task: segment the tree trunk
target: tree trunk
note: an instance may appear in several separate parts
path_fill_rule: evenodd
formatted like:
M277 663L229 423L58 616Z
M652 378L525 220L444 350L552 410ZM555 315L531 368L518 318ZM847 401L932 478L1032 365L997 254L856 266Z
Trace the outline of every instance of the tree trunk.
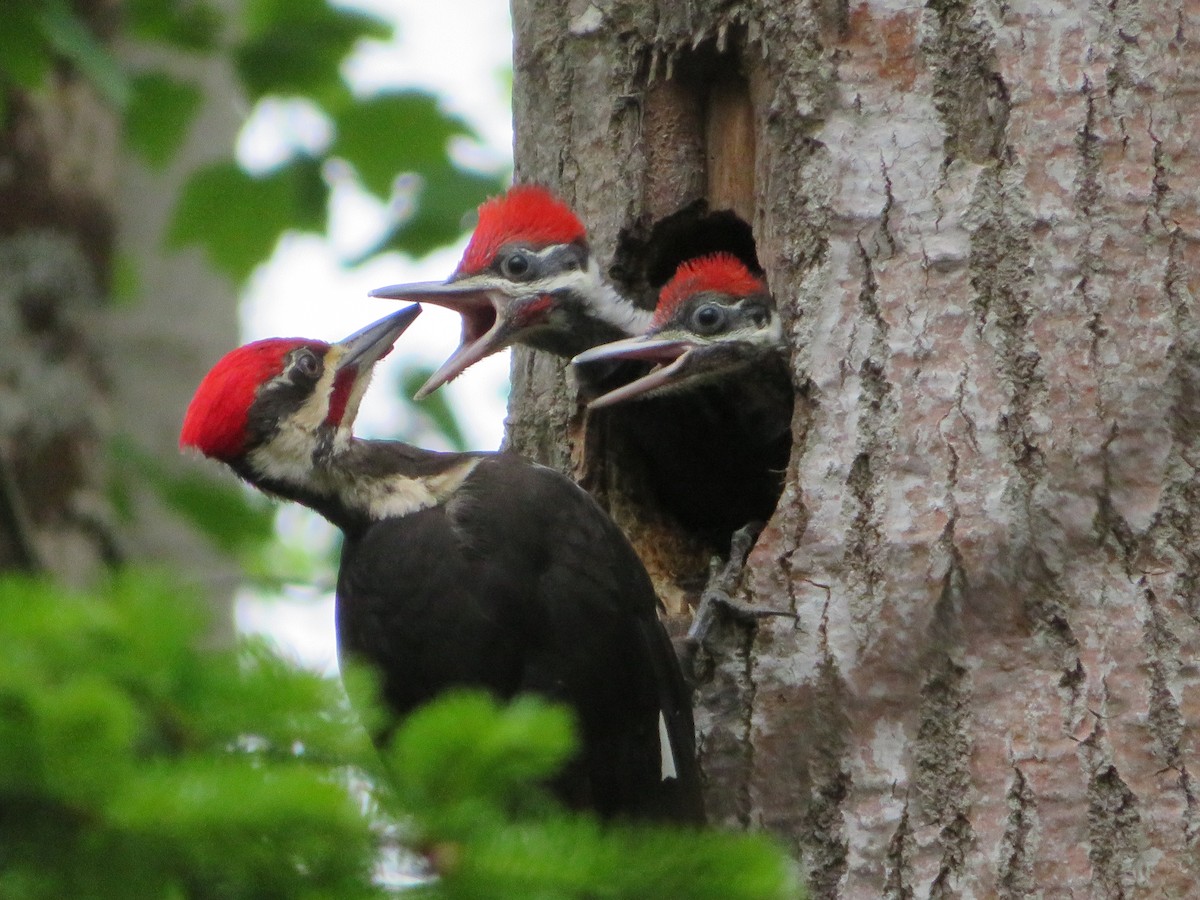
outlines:
M117 47L122 60L127 66L165 71L202 89L203 101L182 145L165 166L156 170L126 152L120 162L115 224L117 248L135 270L136 295L132 303L118 304L106 312L102 332L114 395L115 429L142 453L175 474L195 469L179 452L178 439L184 413L198 383L216 361L238 343L239 286L209 265L200 247L168 251L164 238L176 203L189 176L203 166L228 158L244 116L245 101L229 60L226 56L191 54L162 46L140 45L130 42ZM234 630L230 608L234 589L244 578L238 564L165 504L160 492L146 483L131 485L132 514L125 526L131 558L143 563L165 564L204 591L222 613L215 624L230 639ZM237 0L216 2L229 23L236 20Z
M111 449L121 439L169 470L177 464L177 433L191 393L213 360L237 341L236 287L212 272L196 251L169 253L162 246L166 222L186 175L203 162L227 155L240 122L229 97L237 95L228 61L163 49L152 52L122 44L115 51L124 62L172 69L205 88L205 102L184 147L162 171L150 171L123 147L120 113L102 99L85 78L59 65L44 90L30 93L11 91L7 119L0 123L0 457L0 568L45 572L69 583L85 584L106 565L124 561L170 566L182 582L199 581L222 611L227 611L238 568L165 505L145 474L125 486L126 509L120 515L113 505ZM101 3L87 9L99 31L110 27L120 3ZM132 272L134 296L113 300L113 271ZM216 629L230 635L233 623L226 615Z
M113 214L119 134L118 118L84 80L66 73L55 72L45 90L28 94L11 91L7 118L0 132L0 365L0 568L50 572L71 582L85 581L104 563L121 555L106 497L102 450L107 435L108 389L94 328L107 298L113 254Z
M1193 296L1200 258L1193 92L1200 77L1200 8L1193 4L932 1L925 5L827 0L717 4L515 1L517 175L559 188L590 224L594 251L620 265L631 234L698 197L739 212L753 225L759 258L788 325L799 399L787 488L741 580L743 600L796 611L800 624L771 619L752 632L730 623L712 641L710 670L696 701L710 812L720 824L771 829L798 852L814 897L1190 896L1200 875L1193 765L1200 641L1200 394L1200 320ZM510 444L577 477L607 500L644 551L655 547L653 517L621 478L620 443L583 415L561 361L522 351L515 358ZM651 564L667 592L684 592L695 575Z

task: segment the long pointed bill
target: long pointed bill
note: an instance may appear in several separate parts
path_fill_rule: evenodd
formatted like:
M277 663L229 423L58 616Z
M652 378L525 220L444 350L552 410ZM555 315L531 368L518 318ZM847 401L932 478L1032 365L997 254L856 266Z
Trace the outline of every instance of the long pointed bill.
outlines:
M399 336L408 328L421 312L421 306L413 304L366 327L331 346L326 356L327 364L332 366L332 382L329 389L327 409L324 424L334 428L351 427L354 421L363 396L370 382L375 364L390 352Z
M641 396L668 386L679 379L688 366L690 353L698 346L690 341L667 339L648 339L644 337L635 337L592 348L576 356L571 362L576 365L586 365L590 363L604 361L635 360L649 361L657 364L649 373L629 383L593 399L588 405L589 409L601 408Z
M414 304L371 324L333 345L339 352L334 365L338 371L352 366L361 371L371 367L390 352L399 336L413 323L421 311L421 306Z
M485 299L487 289L471 279L404 283L377 288L368 292L368 296L373 297L423 303L431 303L459 311L472 307Z
M462 329L459 347L425 383L414 395L414 399L421 400L483 358L503 348L504 344L501 335L503 320L501 304L494 285L481 285L476 279L467 278L456 281L399 284L371 290L370 296L391 299L400 299L441 306L459 313L462 320Z

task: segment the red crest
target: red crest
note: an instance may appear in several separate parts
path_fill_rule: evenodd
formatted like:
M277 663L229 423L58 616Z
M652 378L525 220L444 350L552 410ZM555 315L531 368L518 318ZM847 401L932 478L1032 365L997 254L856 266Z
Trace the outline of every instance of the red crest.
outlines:
M180 436L180 448L194 447L207 456L223 460L233 460L240 456L245 448L248 414L260 386L283 371L285 356L297 348L305 345L321 352L329 346L323 342L294 338L272 338L251 343L227 354L209 372L201 382L186 412Z
M767 286L761 279L752 274L745 264L731 254L720 252L686 261L679 266L669 282L662 288L652 321L652 327L660 326L666 322L683 301L701 292L713 292L740 298L767 292Z
M504 244L520 241L537 248L560 244L569 244L586 238L586 229L572 209L548 190L538 185L513 186L505 195L485 201L478 209L478 223L465 252L456 274L463 275L476 273L487 267Z

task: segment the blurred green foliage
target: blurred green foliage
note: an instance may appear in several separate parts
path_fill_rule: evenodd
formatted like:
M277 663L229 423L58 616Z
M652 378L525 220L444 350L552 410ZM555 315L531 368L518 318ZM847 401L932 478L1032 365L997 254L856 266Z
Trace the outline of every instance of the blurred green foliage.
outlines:
M345 787L346 767L364 755L364 737L349 715L335 683L284 662L260 641L243 641L231 650L200 650L204 626L188 593L166 579L123 575L88 596L71 594L45 583L9 576L0 584L0 798L0 895L6 898L305 897L364 897L380 895L370 881L376 854L376 835Z
M521 698L504 708L477 694L452 695L413 714L393 742L387 758L393 802L411 815L411 835L441 877L416 895L459 900L478 898L610 898L620 900L655 898L731 900L768 900L801 896L792 865L779 848L763 837L640 826L604 826L588 816L569 815L553 805L533 786L563 763L574 747L571 722L565 710L549 707L534 698Z
M436 97L420 90L391 90L367 97L355 96L342 75L343 62L361 41L390 39L393 28L373 15L320 0L252 0L234 7L236 21L204 0L127 0L121 7L121 33L127 40L229 59L245 95L252 103L268 98L302 98L327 121L332 136L327 147L295 151L269 172L247 172L231 157L193 172L179 199L167 237L169 246L202 245L215 267L242 281L270 254L281 234L290 230L325 232L331 191L330 164L335 161L389 210L390 220L369 251L353 262L390 249L423 255L459 237L467 215L486 197L503 189L507 172L464 169L450 157L450 142L479 139L467 122L442 110ZM48 90L58 66L77 72L124 115L126 145L152 167L168 166L182 145L201 104L200 85L159 68L124 68L94 34L92 25L68 0L7 0L0 21L0 125L6 117L10 89Z
M428 881L410 896L437 898L714 898L757 900L797 896L790 861L764 838L625 826L606 827L556 808L537 785L560 766L574 746L570 717L529 697L503 708L480 694L453 694L413 714L399 730L383 762L371 751L336 682L290 665L260 640L241 640L234 649L209 649L194 600L169 579L126 573L86 596L23 577L0 577L0 895L8 900L119 898L368 898L392 894L378 875L381 846L395 834L427 863ZM371 690L362 673L350 679L356 700Z
M468 449L466 439L454 411L448 401L448 391L437 391L418 402L414 401L411 407L413 412L420 416L434 428L446 441L451 450L463 451ZM400 380L399 391L402 396L411 398L432 375L435 370L431 367L411 364L402 371Z

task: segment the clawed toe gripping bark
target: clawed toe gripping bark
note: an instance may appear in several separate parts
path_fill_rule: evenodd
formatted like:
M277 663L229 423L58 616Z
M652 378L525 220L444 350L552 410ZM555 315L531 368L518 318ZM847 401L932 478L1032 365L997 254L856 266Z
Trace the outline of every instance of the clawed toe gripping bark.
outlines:
M713 556L709 578L687 634L680 642L679 653L682 668L686 676L694 682L702 680L697 671L697 662L702 650L706 650L706 641L719 615L724 615L743 626L755 625L761 619L774 616L788 617L798 624L798 616L792 611L750 605L734 597L745 567L747 557L764 525L762 522L752 522L735 532L731 539L729 556L722 567L719 557Z

